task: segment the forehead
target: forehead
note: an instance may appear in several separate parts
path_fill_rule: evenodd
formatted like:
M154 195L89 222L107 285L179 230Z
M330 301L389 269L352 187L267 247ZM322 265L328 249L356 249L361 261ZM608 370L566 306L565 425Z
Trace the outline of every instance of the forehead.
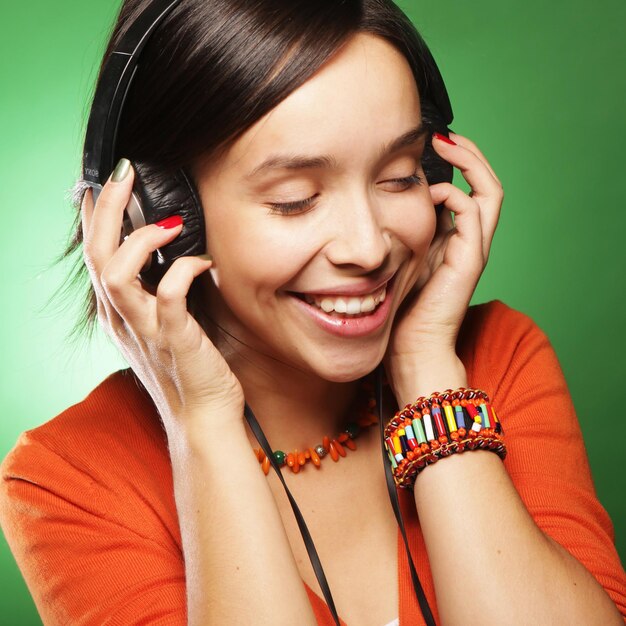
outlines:
M405 57L386 41L373 35L360 33L356 35L314 75L250 128L231 147L225 157L224 167L235 167L240 170L252 169L269 155L278 151L290 153L331 154L339 161L365 159L380 151L381 147L419 123L421 118L419 96L411 69Z

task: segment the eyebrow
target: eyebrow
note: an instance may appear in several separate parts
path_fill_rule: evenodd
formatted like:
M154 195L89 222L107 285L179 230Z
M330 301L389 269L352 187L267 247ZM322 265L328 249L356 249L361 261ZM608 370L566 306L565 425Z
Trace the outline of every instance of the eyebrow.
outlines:
M328 155L314 156L310 156L290 154L273 155L268 158L243 177L248 180L267 170L279 169L296 170L318 168L337 169L337 163L335 158ZM380 153L380 157L392 153L415 144L428 134L429 129L422 121L420 124L404 133L384 146Z

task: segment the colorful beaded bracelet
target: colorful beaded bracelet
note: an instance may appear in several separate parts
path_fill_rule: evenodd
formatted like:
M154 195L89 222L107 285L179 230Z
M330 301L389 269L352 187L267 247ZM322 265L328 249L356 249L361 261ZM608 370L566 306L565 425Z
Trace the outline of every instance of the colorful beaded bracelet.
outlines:
M466 450L483 449L494 451L504 460L507 450L502 438L503 429L486 393L477 389L460 388L418 398L415 403L407 405L396 413L384 430L385 445L396 485L405 488L412 488L417 475L427 466L446 456Z

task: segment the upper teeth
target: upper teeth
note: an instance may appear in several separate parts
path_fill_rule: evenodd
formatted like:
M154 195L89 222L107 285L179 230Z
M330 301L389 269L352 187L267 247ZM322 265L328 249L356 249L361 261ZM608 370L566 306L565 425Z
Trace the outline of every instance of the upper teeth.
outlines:
M306 301L310 304L314 304L328 313L334 311L339 313L356 314L364 313L373 311L379 303L384 301L386 294L386 286L384 286L374 293L358 297L342 297L316 296L309 294L304 294Z

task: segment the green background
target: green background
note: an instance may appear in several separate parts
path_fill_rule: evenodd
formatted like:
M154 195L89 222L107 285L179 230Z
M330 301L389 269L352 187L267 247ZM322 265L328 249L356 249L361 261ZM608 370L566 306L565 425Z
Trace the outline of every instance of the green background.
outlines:
M467 2L399 0L429 44L445 78L456 115L452 129L476 141L502 180L506 197L489 264L481 280L474 303L497 298L533 317L549 336L559 356L582 424L599 498L614 520L617 545L623 560L626 553L626 504L623 497L626 462L620 439L610 433L623 422L616 395L624 390L625 361L624 232L623 172L625 74L621 62L626 56L623 33L626 5L622 0L598 2L567 2L479 0ZM86 99L96 73L96 63L119 3L37 0L3 6L0 30L0 206L3 232L0 258L4 271L0 285L2 306L0 380L3 414L0 424L0 456L7 454L21 431L37 426L84 396L98 381L124 364L103 336L86 346L73 347L65 340L76 311L59 311L46 304L68 267L51 267L51 261L65 244L73 215L66 193L78 175ZM6 543L0 538L0 613L5 624L22 625L41 623Z

